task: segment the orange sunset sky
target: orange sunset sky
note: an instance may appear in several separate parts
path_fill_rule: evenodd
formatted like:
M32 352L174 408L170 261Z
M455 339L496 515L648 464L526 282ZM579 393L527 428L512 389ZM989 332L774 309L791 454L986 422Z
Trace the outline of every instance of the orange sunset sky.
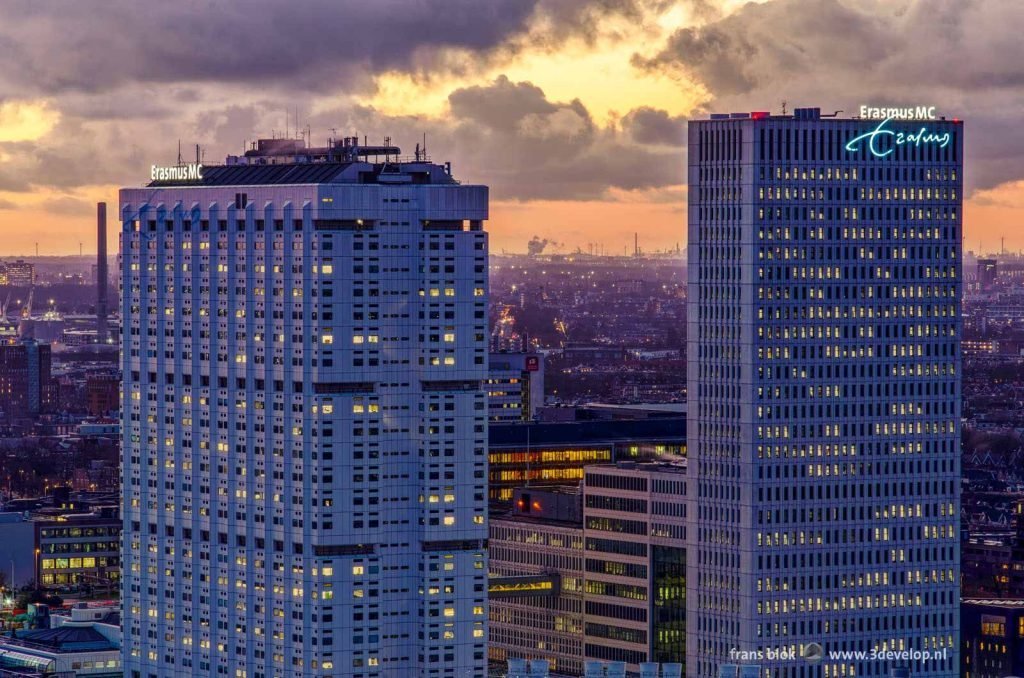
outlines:
M533 235L553 241L549 250L567 252L599 242L609 254L631 247L635 231L645 251L685 246L685 120L716 111L781 110L782 104L855 112L859 105L936 105L941 114L966 120L966 249L1024 248L1024 135L1017 126L1024 100L1024 48L1014 32L1024 18L1024 4L1011 0L976 2L933 0L775 0L758 3L705 0L383 0L375 3L313 0L297 5L262 0L186 0L172 5L131 0L62 4L13 1L0 7L0 256L39 253L45 255L95 252L94 202L116 204L118 187L147 181L150 163L174 163L180 141L187 157L199 143L209 165L251 140L301 126L319 146L332 134L391 138L409 154L425 134L432 159L451 162L457 179L492 186L492 251L523 251ZM328 29L334 39L314 38Z

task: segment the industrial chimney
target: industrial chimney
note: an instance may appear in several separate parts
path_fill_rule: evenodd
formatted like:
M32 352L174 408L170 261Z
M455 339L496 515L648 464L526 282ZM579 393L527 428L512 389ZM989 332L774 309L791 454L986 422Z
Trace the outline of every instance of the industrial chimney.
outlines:
M96 276L97 294L96 314L97 318L97 342L101 345L105 345L108 340L107 313L107 298L108 274L106 220L106 202L98 202L97 207L97 272Z

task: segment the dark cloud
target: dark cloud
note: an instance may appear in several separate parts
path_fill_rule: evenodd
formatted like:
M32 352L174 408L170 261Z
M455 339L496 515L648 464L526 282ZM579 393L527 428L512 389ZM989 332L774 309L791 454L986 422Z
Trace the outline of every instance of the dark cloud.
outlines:
M664 49L653 58L634 57L634 65L653 70L669 67L681 69L693 75L717 97L751 92L769 83L797 77L818 69L842 70L859 68L885 59L892 44L888 39L890 30L886 17L854 9L836 0L777 0L761 4L750 3L725 18L697 27L684 27L670 37Z
M645 144L676 146L686 145L686 120L684 116L670 116L666 111L645 106L633 110L624 117L622 123L623 127L634 141Z
M278 0L181 0L146 4L137 0L103 0L99 2L66 2L56 6L31 0L9 0L0 4L0 50L6 61L0 80L37 94L108 91L126 84L233 83L315 92L331 87L371 89L373 74L393 69L430 77L440 70L469 71L499 55L550 42L559 45L576 36L592 41L610 15L641 19L643 7L659 0L319 0L283 3ZM445 59L442 52L449 47L477 55L477 59Z
M322 113L316 124L325 125L329 121L346 130L368 135L371 140L391 136L407 150L427 133L429 149L435 161L452 160L455 174L462 181L489 184L494 198L502 200L567 199L598 199L606 196L609 188L628 190L656 188L684 183L685 158L679 149L652 148L635 144L620 127L598 125L581 101L559 102L550 100L541 89L529 83L513 82L502 76L489 85L456 90L449 97L452 115L444 120L423 120L411 117L386 117L369 108L359 107Z
M39 92L102 91L127 83L228 82L255 84L273 82L309 89L365 82L368 73L391 69L414 70L433 48L452 47L480 50L491 49L514 34L524 31L538 0L418 0L412 3L401 0L305 0L295 3L266 0L223 2L212 0L179 0L175 2L143 3L133 0L63 3L57 8L30 0L13 0L0 4L0 49L5 56L4 77Z
M518 122L528 115L547 115L557 110L556 106L548 101L542 89L528 82L513 83L503 74L492 84L485 86L474 86L457 90L451 93L448 98L452 113L458 118L470 118L488 127L499 129Z
M1024 46L1017 29L1024 17L1024 4L1016 0L775 0L761 4L749 3L722 19L677 31L655 57L634 56L634 65L654 72L684 72L707 87L711 97L704 108L720 111L778 110L783 99L791 106L817 106L829 110L841 109L854 116L860 104L882 105L935 104L943 114L965 119L969 187L984 188L1024 176L1024 136L1017 131L1024 78Z

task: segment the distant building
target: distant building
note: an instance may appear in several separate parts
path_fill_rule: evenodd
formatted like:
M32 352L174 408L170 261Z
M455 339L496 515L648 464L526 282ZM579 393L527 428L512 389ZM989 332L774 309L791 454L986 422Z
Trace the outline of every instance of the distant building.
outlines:
M7 285L18 287L29 287L35 284L35 275L34 264L22 260L18 260L13 262L6 262L6 268Z
M998 277L998 261L994 259L977 259L977 277L980 289L984 292L991 291L995 286L996 281Z
M508 423L533 420L544 402L544 356L537 353L502 353L490 353L487 384L489 421L493 423Z
M587 661L624 662L630 675L637 675L643 662L683 663L685 654L685 463L627 463L589 466L581 490L520 488L515 492L512 512L503 516L492 516L490 530L491 662L504 662L512 658L549 660L554 675L582 675Z
M71 610L71 617L48 616L49 627L19 629L8 635L0 635L0 677L43 676L65 678L121 678L123 674L120 655L121 633L119 625L93 621L92 608Z
M1024 500L1018 500L1014 506L1012 530L1007 532L971 534L961 545L962 588L964 597L977 597L1024 599Z
M625 347L619 346L593 345L570 344L563 349L563 359L568 362L586 365L607 365L625 362L629 356L629 352Z
M7 420L27 418L52 411L57 403L58 383L51 375L51 353L49 345L39 343L33 340L24 340L19 343L11 344L0 344L0 409Z
M98 417L106 416L119 411L120 405L120 378L116 375L90 375L86 380L87 411L91 416Z
M120 543L122 528L120 514L115 506L110 510L99 510L90 513L66 514L51 520L35 520L35 538L38 551L38 571L36 581L46 588L77 588L86 587L109 591L116 590L121 578Z
M964 599L961 603L961 666L960 675L966 678L1003 678L1007 676L1024 675L1024 598L1008 599Z
M489 428L489 447L488 490L490 503L498 507L508 507L514 489L528 484L534 486L576 485L583 479L585 466L618 461L660 459L677 460L686 456L686 417L677 417L625 420L603 420L497 425L492 423Z

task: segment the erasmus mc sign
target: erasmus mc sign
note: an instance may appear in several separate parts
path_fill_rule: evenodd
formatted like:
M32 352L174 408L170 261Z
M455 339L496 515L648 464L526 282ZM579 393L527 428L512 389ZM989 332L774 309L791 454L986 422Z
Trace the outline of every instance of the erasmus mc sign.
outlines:
M196 163L171 166L163 166L151 165L151 181L201 181L203 178L203 165Z
M866 105L861 105L859 111L859 116L863 119L873 119L882 120L891 118L901 120L920 120L924 119L933 120L936 118L936 106L885 107L874 107Z
M931 144L944 149L952 139L950 132L937 133L928 131L927 125L913 130L900 131L887 128L892 120L934 120L936 115L934 106L894 107L873 107L862 105L860 109L861 118L881 120L874 129L857 136L850 140L844 148L850 153L859 152L863 142L873 156L881 158L892 154L897 146L910 145L917 147ZM890 142L883 145L885 138Z

